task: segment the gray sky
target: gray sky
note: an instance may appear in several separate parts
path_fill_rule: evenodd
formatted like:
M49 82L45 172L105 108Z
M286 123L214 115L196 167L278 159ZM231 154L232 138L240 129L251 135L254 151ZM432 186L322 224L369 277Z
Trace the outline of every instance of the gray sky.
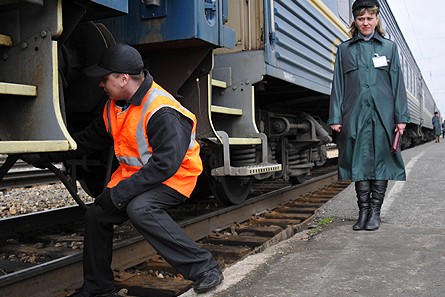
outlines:
M444 16L443 9L445 1L441 0L387 0L393 14L422 72L423 76L427 83L428 87L434 97L443 117L445 114L445 32L442 28Z

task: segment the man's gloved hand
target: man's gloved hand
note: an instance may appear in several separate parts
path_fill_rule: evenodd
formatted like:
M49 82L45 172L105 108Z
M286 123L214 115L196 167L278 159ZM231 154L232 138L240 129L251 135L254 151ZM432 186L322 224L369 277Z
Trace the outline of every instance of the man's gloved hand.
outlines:
M22 154L20 155L20 159L21 159L29 164L33 165L35 167L39 168L44 169L48 168L48 163L51 163L51 159L49 154L47 153L34 153L30 154Z
M109 212L110 212L117 209L113 203L111 199L111 193L110 188L107 188L95 199L94 204L100 206L104 211Z

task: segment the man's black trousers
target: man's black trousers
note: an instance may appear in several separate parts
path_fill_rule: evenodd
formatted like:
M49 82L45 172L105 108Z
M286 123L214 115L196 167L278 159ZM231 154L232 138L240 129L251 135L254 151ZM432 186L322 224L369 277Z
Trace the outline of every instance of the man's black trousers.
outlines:
M162 256L180 273L186 278L193 280L200 274L218 265L210 252L200 248L196 244L170 216L166 213L165 209L183 203L187 198L176 191L164 185L162 185L134 197L123 210L118 210L108 213L98 206L93 205L86 211L85 220L84 251L83 258L84 280L83 288L86 292L94 294L107 293L114 290L114 275L111 267L112 253L113 227L123 223L129 218L134 226L155 250Z

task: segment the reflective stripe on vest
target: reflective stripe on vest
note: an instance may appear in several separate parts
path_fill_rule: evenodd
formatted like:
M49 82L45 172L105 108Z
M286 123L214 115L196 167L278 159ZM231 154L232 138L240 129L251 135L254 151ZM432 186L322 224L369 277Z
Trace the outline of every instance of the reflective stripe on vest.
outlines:
M140 169L143 165L147 163L151 157L152 148L147 139L146 127L152 115L161 108L166 107L174 109L190 119L193 123L191 139L186 155L178 171L170 178L163 183L171 187L186 196L189 197L196 183L197 176L202 172L202 164L199 155L199 143L195 140L196 134L196 118L190 111L185 108L172 96L158 85L154 81L152 87L148 92L142 101L140 106L131 105L128 109L122 112L120 108L116 106L115 102L111 100L108 101L104 110L104 118L106 125L108 131L114 139L115 153L120 165L114 173L107 187L113 187L121 180L129 177ZM138 121L136 125L133 121Z

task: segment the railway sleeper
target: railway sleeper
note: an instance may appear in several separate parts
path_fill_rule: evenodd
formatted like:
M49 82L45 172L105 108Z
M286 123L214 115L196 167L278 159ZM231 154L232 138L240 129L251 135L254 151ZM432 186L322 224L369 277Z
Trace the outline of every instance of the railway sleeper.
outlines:
M267 237L272 237L276 235L283 230L281 227L277 226L248 226L246 227L241 227L235 228L235 231L239 234L254 234L258 236Z
M251 222L256 225L263 226L270 226L274 225L275 226L279 226L284 229L291 225L296 225L300 224L303 220L288 219L284 219L274 218L276 219L268 218L259 218L251 220L253 221Z
M217 237L209 237L204 240L205 243L208 243L217 245L219 244L229 246L245 246L253 248L257 247L268 241L270 239L267 237L253 236L231 235L226 235L228 236L221 237L215 238Z
M4 246L0 249L2 253L11 254L16 254L16 255L20 254L24 256L29 255L33 255L39 257L43 257L48 260L49 259L55 259L76 253L75 249L71 248L72 247L65 249L61 249L56 246L46 246L42 244L42 245L38 243L32 246L25 244L13 244Z
M32 267L49 261L71 255L79 251L71 248L61 249L60 247L50 246L46 246L42 244L36 244L32 246L24 244L7 244L9 245L2 246L0 250L0 271L7 274L23 270L23 269Z
M268 213L265 213L264 216L265 218L276 219L295 220L304 220L310 217L311 215L312 214L304 213L292 213L282 212L279 210L275 210L277 211L272 211Z
M286 213L292 213L309 214L313 214L319 208L318 204L312 207L307 206L299 204L301 205L294 207L287 206L276 210L277 212Z
M286 204L286 207L290 207L298 209L307 208L313 208L315 212L320 206L320 203L317 203L309 201L303 201L297 200L299 201L296 201Z
M216 259L221 263L225 263L223 266L229 265L238 261L247 255L252 251L252 248L244 246L230 246L219 244L218 245L212 244L207 244L201 243L200 246L205 249L211 252Z
M326 200L332 199L332 197L336 195L338 192L339 191L334 191L330 190L332 191L323 191L319 193L314 194L307 196L307 198L324 199L328 199Z
M331 199L333 198L325 198L316 196L312 196L310 197L305 197L299 202L310 202L319 204L320 206L325 203Z
M192 282L181 277L161 277L161 273L156 277L152 277L151 268L147 266L148 267L140 267L132 272L124 271L115 271L116 288L118 292L124 290L127 292L131 292L131 295L126 295L127 297L136 296L153 296L166 297L177 296L185 292L191 288Z

